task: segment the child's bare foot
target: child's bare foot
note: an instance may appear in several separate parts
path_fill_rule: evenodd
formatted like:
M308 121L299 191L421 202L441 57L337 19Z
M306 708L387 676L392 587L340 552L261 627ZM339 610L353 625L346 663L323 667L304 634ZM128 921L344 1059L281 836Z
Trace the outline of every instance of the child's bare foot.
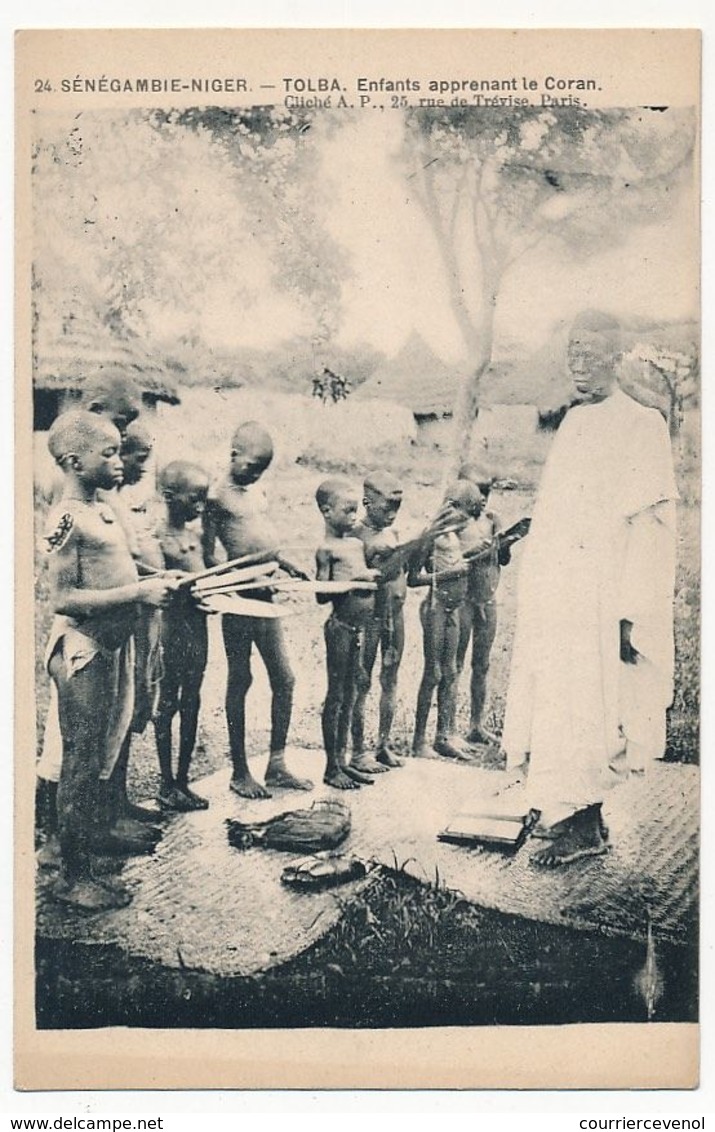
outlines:
M59 840L57 836L53 835L47 839L45 843L38 851L36 857L37 863L40 868L60 868L62 861Z
M111 893L120 896L125 900L125 904L130 904L132 897L125 882L119 876L97 871L93 864L91 872L91 878L92 882L107 890Z
M600 856L608 852L610 846L601 834L600 806L591 806L576 813L559 824L561 831L551 843L533 855L530 863L536 867L555 868L565 866L587 858Z
M162 818L161 810L157 807L152 808L141 806L131 803L127 803L124 811L124 815L135 822L150 824L156 822L160 822Z
M203 811L209 808L209 800L191 790L187 784L180 784L177 787L184 796L189 801L191 809L195 811L199 810Z
M324 783L337 789L344 790L355 790L360 788L360 784L355 780L347 775L342 768L337 767L326 771L323 780Z
M466 748L460 745L450 738L446 737L438 737L435 741L433 747L434 751L442 757L461 762L474 762L473 754Z
M150 843L155 843L163 836L163 831L157 826L152 826L142 822L138 822L128 817L124 816L117 819L112 828L119 836L132 838Z
M434 752L433 750L426 741L423 741L413 744L412 751L412 756L416 758L433 759L434 757Z
M156 846L155 839L138 839L128 836L121 835L114 829L97 835L92 840L91 851L99 856L135 856L153 853Z
M497 735L481 725L471 727L466 737L466 742L481 745L494 745L498 746L500 741Z
M230 790L241 797L251 799L267 799L272 795L247 772L239 778L232 777L229 784Z
M266 786L277 789L289 790L308 791L312 790L314 785L312 781L308 779L298 777L292 774L284 764L270 765L270 762L265 777Z
M163 810L177 812L191 812L208 808L208 802L184 788L176 785L168 789L162 790L158 797L158 801Z
M351 767L363 773L370 775L385 773L389 770L388 766L382 765L375 759L371 758L368 754L362 752L358 754L353 753L350 763Z
M342 768L346 775L360 785L373 785L374 779L364 772L350 764Z
M107 888L90 879L78 880L69 882L64 878L60 878L53 888L52 893L54 898L81 911L90 913L125 907L129 901L125 896L112 892Z
M385 745L381 745L378 749L376 755L376 761L388 769L398 768L403 766L403 760L397 757L389 746Z

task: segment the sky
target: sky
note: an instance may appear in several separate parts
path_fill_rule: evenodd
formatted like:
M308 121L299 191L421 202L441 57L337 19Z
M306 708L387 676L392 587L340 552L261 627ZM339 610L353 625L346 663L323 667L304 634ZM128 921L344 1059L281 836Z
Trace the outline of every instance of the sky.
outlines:
M409 200L395 158L402 139L400 115L366 110L358 121L337 132L324 151L324 167L332 179L332 206L328 220L332 234L349 252L354 277L344 286L341 340L346 345L364 340L392 356L415 328L436 353L448 361L458 361L462 350L459 333L447 302L447 289L440 256L417 202ZM557 319L567 319L585 306L607 309L624 316L674 320L697 317L698 237L694 219L694 197L683 196L679 207L667 221L634 230L630 239L620 247L580 263L558 249L516 263L504 279L497 310L497 334L513 335L535 346L544 341Z

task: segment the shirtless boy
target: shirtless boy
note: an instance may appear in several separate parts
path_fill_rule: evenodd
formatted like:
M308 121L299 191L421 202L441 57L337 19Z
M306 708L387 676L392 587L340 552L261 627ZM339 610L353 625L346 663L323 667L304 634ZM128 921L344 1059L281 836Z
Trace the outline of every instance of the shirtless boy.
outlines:
M156 498L135 499L131 491L145 477L153 446L152 438L140 420L135 420L128 425L122 442L121 455L124 470L123 479L115 495L109 499L123 525L140 574L164 570L164 561L156 530ZM142 734L155 711L161 667L160 611L142 606L138 611L135 628L135 703L132 732Z
M404 604L406 593L406 573L403 562L399 561L378 584L372 615L366 620L363 664L365 679L358 691L352 718L352 766L371 774L402 765L390 747L390 738L395 711L398 674L404 648ZM403 491L399 481L387 471L376 471L365 479L363 501L365 516L355 529L355 535L363 542L366 564L379 570L393 558L399 539L394 523L402 502ZM379 722L377 749L373 760L364 750L364 722L365 708L378 648L381 652Z
M267 798L271 795L251 774L248 767L245 742L245 701L251 682L251 652L255 645L267 669L272 695L270 752L265 781L268 788L311 790L313 782L293 776L285 764L285 747L291 718L294 678L287 654L281 625L278 619L228 616L222 617L222 630L228 665L226 712L233 772L230 785L232 791L245 798ZM204 525L204 552L207 566L216 564L215 545L217 538L231 560L249 553L270 551L291 576L306 578L305 574L280 555L278 534L269 516L265 492L258 482L273 459L273 446L269 433L255 421L237 427L232 439L230 468L209 496ZM271 593L256 595L270 602Z
M458 534L453 530L439 535L425 553L416 555L409 567L408 586L429 586L429 592L421 604L420 615L423 631L424 670L418 694L412 754L422 757L433 757L426 740L426 729L434 691L437 690L437 728L433 750L440 756L465 761L470 757L455 741L452 735L454 721L457 677L457 654L460 626L460 608L466 599L468 566L464 559ZM446 513L451 515L455 523L463 526L471 518L477 518L481 509L481 496L478 489L467 481L461 481L452 485L445 495Z
M509 561L510 553L507 547L502 553L499 536L502 527L498 516L487 507L493 479L483 470L473 465L465 465L460 472L460 479L472 483L479 491L482 501L479 515L471 519L459 533L463 556L469 559L467 596L460 610L460 631L457 655L458 681L463 669L468 649L471 640L470 723L466 738L468 743L493 745L498 743L498 737L485 727L483 721L490 656L497 629L496 591L499 583L501 563Z
M88 912L125 905L128 896L92 874L92 853L137 851L116 828L110 830L100 794L100 782L109 779L130 724L133 702L132 632L137 603L160 607L168 601L176 582L160 575L140 582L124 533L111 508L97 497L100 491L113 489L121 479L120 435L111 422L82 410L61 415L50 429L47 446L64 474L64 492L49 520L47 542L52 607L56 614L48 647L48 668L57 690L62 747L62 764L57 801L62 872L54 892L57 898Z
M328 686L322 714L322 727L326 758L325 783L339 789L355 789L374 780L363 771L367 761L358 758L348 765L346 751L353 709L358 690L365 690L367 679L363 666L366 625L374 614L374 594L370 591L348 590L344 595L318 595L318 602L332 602L333 610L324 627ZM316 501L325 521L325 539L316 556L317 581L376 581L380 571L368 568L362 540L355 535L358 504L358 495L348 480L336 477L322 482L316 493Z
M55 701L51 700L41 758L37 764L38 786L38 824L45 829L47 840L39 858L40 863L57 864L57 791L60 773L61 751L61 739ZM101 377L90 383L83 395L81 407L110 421L117 428L124 444L128 428L138 418L141 408L141 393L134 380L119 373L113 373ZM55 466L55 474L47 489L47 496L52 512L65 491L65 480L60 468ZM110 499L117 501L117 485L112 488ZM128 527L125 523L125 532L132 545ZM99 490L98 498L105 498L106 494Z
M189 773L196 740L200 703L200 692L206 665L208 649L207 617L187 590L182 590L161 614L161 629L163 668L154 723L161 779L158 801L162 809L172 811L190 811L208 808L208 801L189 788ZM208 476L200 467L185 461L173 461L160 474L160 484L165 510L157 531L166 568L191 573L203 570L204 562L200 534L186 525L204 514L209 486ZM178 712L180 723L178 762L175 776L172 765L172 723Z

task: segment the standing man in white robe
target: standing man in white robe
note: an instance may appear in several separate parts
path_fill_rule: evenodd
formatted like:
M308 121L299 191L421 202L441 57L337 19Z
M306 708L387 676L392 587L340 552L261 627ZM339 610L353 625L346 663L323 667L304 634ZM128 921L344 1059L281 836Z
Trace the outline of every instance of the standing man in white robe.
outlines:
M665 712L672 699L676 489L667 426L658 411L641 406L618 389L616 372L621 353L619 324L607 315L589 310L575 320L569 338L568 363L581 402L569 411L556 436L542 476L520 572L515 639L502 742L510 769L526 762L529 804L540 810L554 840L531 858L534 864L555 868L608 851L608 832L600 812L605 793L628 769L643 770L647 759L663 756L665 745Z

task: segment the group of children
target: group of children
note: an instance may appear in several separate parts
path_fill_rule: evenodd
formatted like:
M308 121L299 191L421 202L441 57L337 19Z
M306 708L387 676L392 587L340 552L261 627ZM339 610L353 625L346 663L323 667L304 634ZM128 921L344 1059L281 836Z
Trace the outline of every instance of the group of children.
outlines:
M126 489L141 478L151 453L151 439L138 420L140 401L133 402L125 386L87 395L82 408L60 415L49 432L48 446L64 477L61 497L51 509L46 542L54 619L47 654L61 741L58 775L44 771L46 825L57 834L60 873L54 896L86 912L122 906L130 896L105 864L106 857L152 852L161 833L161 816L209 806L189 785L208 647L207 610L189 583L194 575L220 562L219 544L228 559L268 553L289 576L308 581L308 576L283 555L260 480L274 457L270 435L256 422L243 423L233 434L228 471L215 486L201 467L183 460L170 462L158 475L159 497L152 505L130 505ZM403 495L400 483L384 470L366 477L362 495L364 516L358 521L360 492L344 477L330 477L319 486L315 499L325 524L325 537L316 555L317 601L333 605L324 627L328 688L322 712L326 784L344 791L372 783L374 775L402 765L391 744L398 674L404 646L404 605L408 586L427 590L420 609L424 649L424 670L417 699L413 754L470 760L474 753L454 736L458 676L472 642L470 744L495 741L483 724L486 678L496 623L495 590L510 549L487 505L490 481L470 464L447 492L438 515L419 537L401 545L395 526ZM228 665L226 711L234 793L247 798L267 797L272 789L309 790L313 783L292 774L285 761L295 682L279 617L223 615L222 632ZM272 696L270 753L264 786L251 774L246 753L246 705L254 644L266 667ZM156 810L130 803L126 783L132 732L141 732L153 721L161 779ZM365 706L379 650L381 656L378 742L373 756L365 747ZM434 691L437 695L437 733L431 749L425 735ZM274 593L268 587L250 592L252 600L272 604ZM179 716L178 759L173 761L172 725Z

